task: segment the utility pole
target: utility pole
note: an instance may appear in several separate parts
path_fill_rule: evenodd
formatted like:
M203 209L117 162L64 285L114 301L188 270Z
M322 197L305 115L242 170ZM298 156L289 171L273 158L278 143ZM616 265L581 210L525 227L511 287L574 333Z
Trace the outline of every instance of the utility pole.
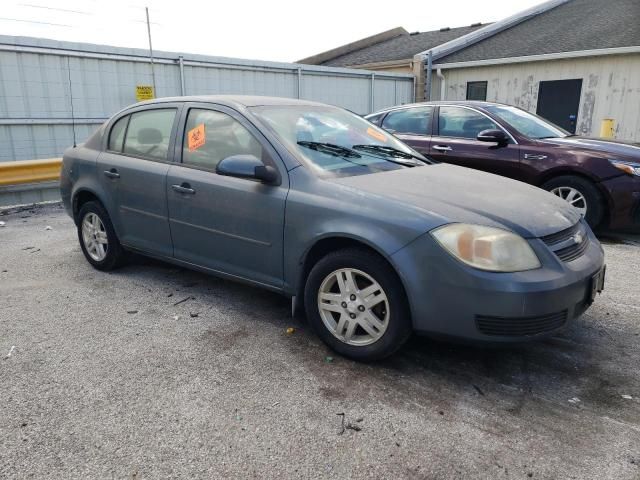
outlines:
M152 76L153 90L154 98L157 98L156 83L155 77L154 62L151 35L149 16L149 11L148 7L145 7L146 15L147 28L148 32L149 47L149 51L151 67Z

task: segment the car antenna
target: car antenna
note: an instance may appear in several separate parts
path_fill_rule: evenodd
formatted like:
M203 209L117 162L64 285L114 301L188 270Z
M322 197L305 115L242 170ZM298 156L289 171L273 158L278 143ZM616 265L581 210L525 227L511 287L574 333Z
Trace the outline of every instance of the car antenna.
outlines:
M70 63L69 56L67 56L68 78L70 98L71 114L72 125L73 137L73 148L76 148L77 145L76 140L76 132L75 119L73 99L72 85L71 78Z

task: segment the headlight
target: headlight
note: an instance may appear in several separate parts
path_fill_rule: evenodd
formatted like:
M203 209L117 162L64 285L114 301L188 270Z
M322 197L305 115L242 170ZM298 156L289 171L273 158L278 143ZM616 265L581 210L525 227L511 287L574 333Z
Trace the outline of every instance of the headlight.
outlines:
M430 233L448 252L463 262L478 269L497 272L515 272L535 269L541 266L540 261L528 243L522 237L506 230L478 225L466 224L449 224L434 230Z
M631 175L640 176L640 163L622 161L609 159L609 161L613 166L626 173Z

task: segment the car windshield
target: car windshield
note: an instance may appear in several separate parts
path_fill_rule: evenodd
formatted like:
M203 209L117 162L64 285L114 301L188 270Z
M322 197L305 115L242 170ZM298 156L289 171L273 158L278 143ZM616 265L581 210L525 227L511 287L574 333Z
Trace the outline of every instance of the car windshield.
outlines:
M292 153L296 154L308 163L316 173L322 176L349 176L421 166L428 164L428 160L388 133L364 119L343 109L327 106L308 106L264 106L254 107L250 110L275 133Z
M508 106L491 105L484 108L488 111L506 122L514 128L520 133L530 138L534 139L566 137L570 135L568 132L540 117L532 114L516 107Z

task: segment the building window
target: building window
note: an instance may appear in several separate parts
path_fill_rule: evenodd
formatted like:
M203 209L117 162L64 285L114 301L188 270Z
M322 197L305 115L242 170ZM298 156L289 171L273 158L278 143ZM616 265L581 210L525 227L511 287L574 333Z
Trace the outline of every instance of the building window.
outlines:
M476 81L474 82L467 82L466 100L473 100L486 101L487 89L487 81Z

